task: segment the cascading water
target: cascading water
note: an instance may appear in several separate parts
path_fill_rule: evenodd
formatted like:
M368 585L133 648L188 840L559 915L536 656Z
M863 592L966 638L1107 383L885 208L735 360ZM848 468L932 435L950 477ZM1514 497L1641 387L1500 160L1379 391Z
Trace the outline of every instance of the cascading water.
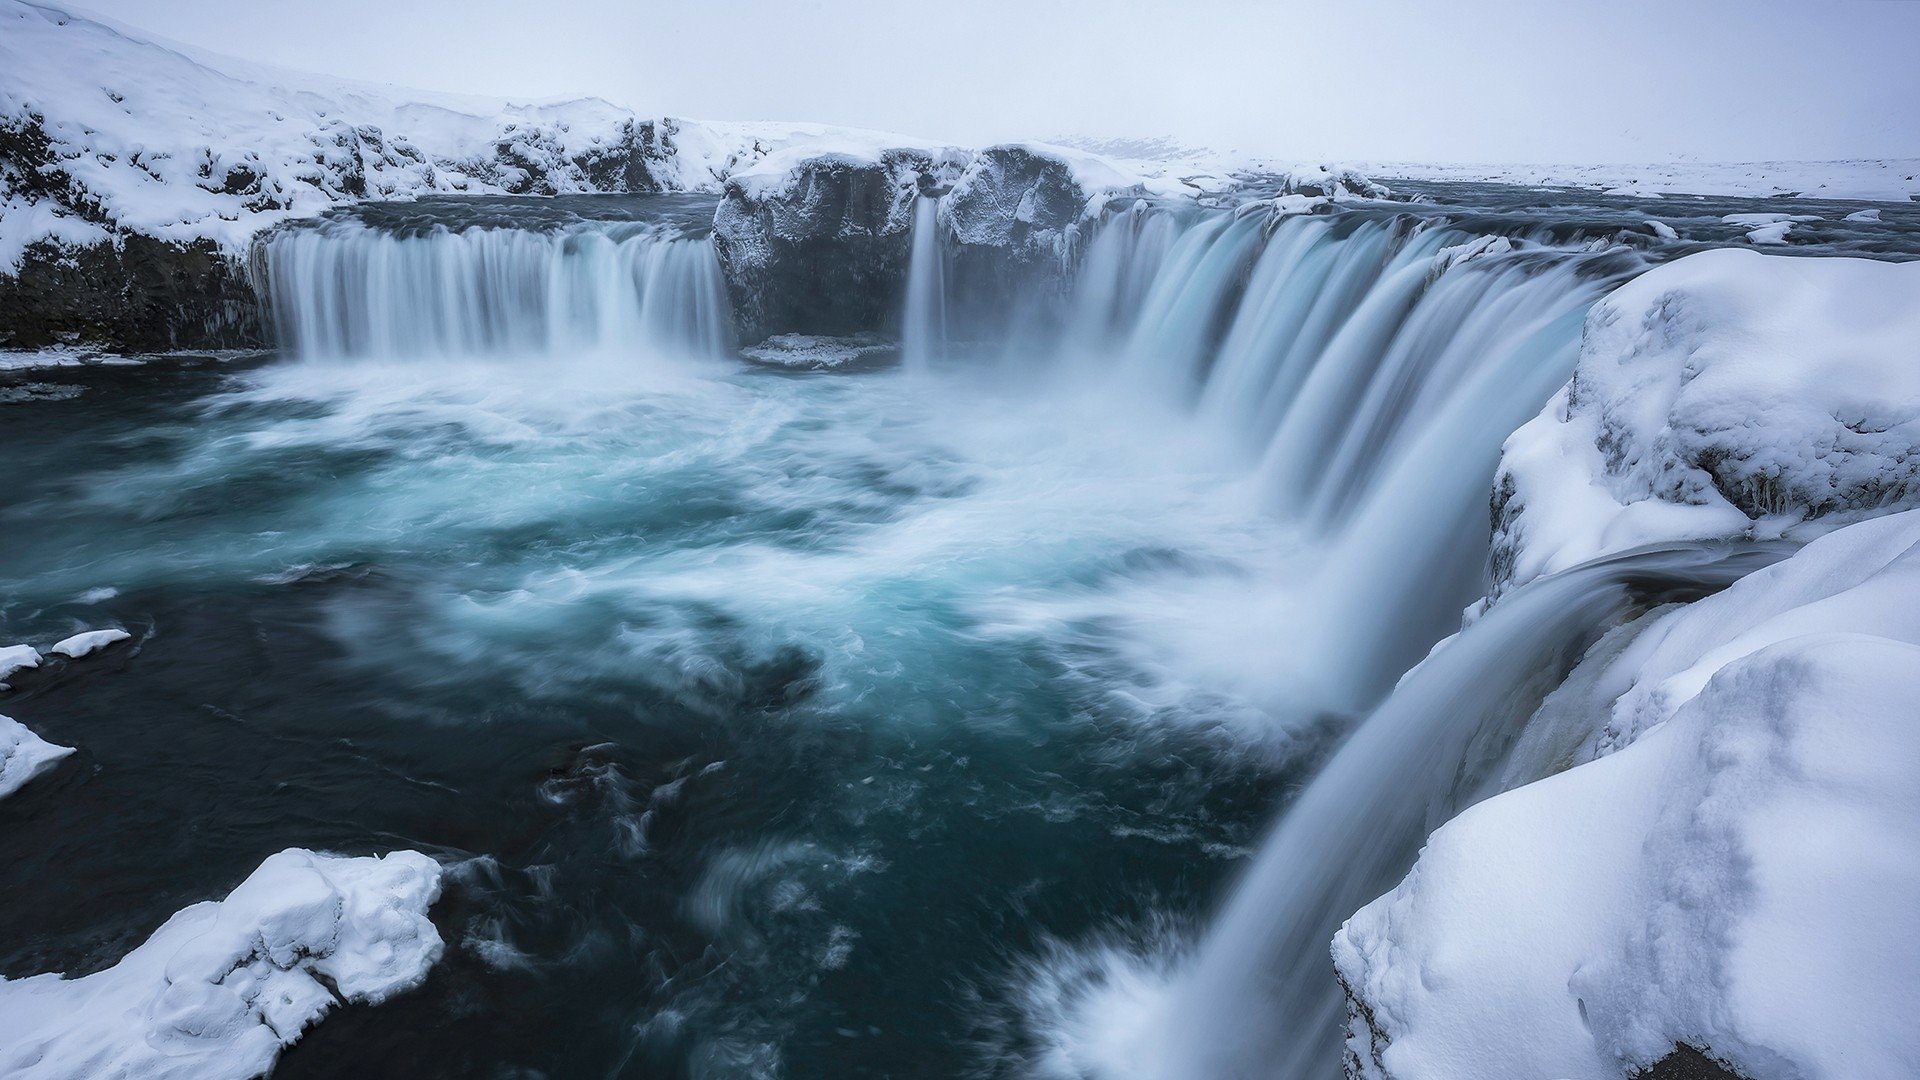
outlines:
M1168 990L1159 1014L1126 1050L1151 1064L1137 1074L1168 1078L1302 1078L1338 1076L1340 995L1329 974L1328 942L1344 917L1393 885L1411 863L1428 833L1477 798L1526 719L1596 635L1649 591L1701 595L1787 555L1789 548L1691 545L1646 550L1608 558L1533 582L1510 595L1480 620L1436 649L1350 737L1280 819L1211 929L1193 963Z
M726 352L733 336L724 282L710 241L647 223L592 221L549 231L488 227L392 232L348 219L277 231L262 249L273 319L284 348L302 357L344 358L572 354L643 347L707 356Z
M925 371L944 355L948 340L944 256L939 234L939 199L923 195L916 198L911 237L909 273L901 330L901 360L908 370Z
M1015 342L1021 354L1053 353L1069 378L1123 382L1143 397L1174 404L1199 426L1233 441L1255 465L1260 496L1276 518L1303 533L1318 563L1308 595L1289 598L1317 624L1298 667L1320 677L1319 705L1349 715L1374 704L1392 680L1456 622L1460 608L1479 594L1485 537L1483 497L1506 433L1531 416L1572 371L1584 309L1643 264L1634 252L1569 249L1483 236L1411 216L1380 213L1275 217L1263 205L1189 215L1141 205L1110 216L1087 248L1058 340Z
M1077 1080L1321 1079L1338 1071L1330 929L1404 870L1427 827L1480 794L1517 719L1564 659L1640 585L1710 587L1743 568L1710 552L1644 555L1518 589L1387 694L1481 591L1486 489L1502 439L1566 378L1587 303L1641 265L1631 246L1582 247L1602 227L1652 240L1638 203L1583 216L1516 191L1473 219L1439 204L1342 203L1323 215L1134 202L1056 246L1014 250L1016 277L998 277L990 245L939 243L939 205L919 204L909 355L958 354L920 376L629 362L634 353L725 351L726 293L703 229L713 197L458 199L367 205L275 234L256 254L294 358L61 370L79 396L9 405L0 451L14 468L0 571L0 641L56 642L82 626L128 626L139 641L77 666L59 660L19 676L8 707L94 760L12 798L0 858L0 972L88 968L287 847L429 851L447 870L435 914L447 953L418 990L329 1021L280 1067L297 1075L785 1076L1062 1074ZM1186 932L1237 866L1251 865L1209 934ZM1709 229L1724 212L1778 207L1686 202ZM48 874L84 903L46 905Z

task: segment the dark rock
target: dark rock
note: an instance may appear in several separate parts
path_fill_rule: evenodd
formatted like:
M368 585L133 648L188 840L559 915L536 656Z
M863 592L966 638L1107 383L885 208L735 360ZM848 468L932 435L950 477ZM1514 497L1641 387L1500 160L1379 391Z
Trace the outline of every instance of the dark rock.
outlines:
M1024 146L996 146L980 151L953 187L942 207L942 222L947 232L949 292L958 299L957 310L949 310L950 320L963 326L1027 310L1063 293L1071 278L1072 262L1093 194L1083 187L1067 161ZM1127 192L1099 192L1104 198Z
M779 333L847 336L892 325L902 301L910 249L913 206L922 176L934 172L934 159L921 151L886 151L878 161L833 154L800 160L783 179L730 180L714 220L714 240L731 296L741 339L754 342Z
M1700 1050L1690 1046L1680 1045L1664 1058L1646 1069L1633 1073L1633 1080L1746 1080L1741 1076Z
M124 234L119 244L107 243L74 248L43 241L29 246L16 275L0 275L0 348L41 348L58 344L87 344L127 352L256 347L265 344L259 304L244 267L209 241L176 244L141 234Z

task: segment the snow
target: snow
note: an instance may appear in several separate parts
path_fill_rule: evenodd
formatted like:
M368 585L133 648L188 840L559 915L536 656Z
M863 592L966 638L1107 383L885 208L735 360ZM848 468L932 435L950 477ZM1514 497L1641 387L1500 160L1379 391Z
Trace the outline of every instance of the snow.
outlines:
M0 688L4 688L6 679L21 670L36 668L40 665L42 658L38 651L30 646L22 644L0 647Z
M10 796L31 780L52 768L57 762L74 753L74 749L49 743L12 718L0 714L0 800Z
M1541 413L1507 440L1496 490L1493 598L1534 577L1645 544L1704 538L1807 539L1849 522L1920 502L1920 265L1845 258L1793 258L1727 248L1701 252L1655 268L1610 294L1589 313L1575 376Z
M1404 1080L1617 1077L1655 1062L1681 1043L1706 1050L1744 1075L1871 1080L1920 1076L1920 982L1920 918L1910 900L1920 888L1920 733L1910 709L1920 690L1920 512L1909 512L1839 529L1713 597L1659 614L1626 648L1588 660L1607 669L1580 681L1590 687L1588 762L1483 802L1437 831L1406 880L1350 918L1333 943L1336 966L1358 1005L1349 1041L1364 1076Z
M1753 197L1795 196L1812 199L1905 202L1920 195L1920 158L1730 163L1684 162L1633 164L1451 164L1376 162L1354 163L1367 176L1439 181L1483 181L1537 188L1578 188L1653 199L1663 194Z
M1746 238L1750 243L1766 245L1785 244L1794 224L1820 220L1817 215L1796 215L1762 212L1758 213L1735 213L1722 216L1722 222L1747 228Z
M440 866L419 852L399 851L380 857L341 857L290 848L270 857L223 901L206 901L181 910L112 968L74 980L50 973L0 983L0 1074L25 1080L76 1080L83 1077L139 1077L143 1080L243 1080L270 1072L281 1050L340 1001L377 1003L421 984L444 947L426 912L440 893Z
M73 659L79 659L119 641L126 640L132 637L126 630L111 628L80 633L64 639L52 646L49 652Z
M1879 222L1881 218L1881 209L1873 208L1854 212L1846 215L1843 220L1858 223Z

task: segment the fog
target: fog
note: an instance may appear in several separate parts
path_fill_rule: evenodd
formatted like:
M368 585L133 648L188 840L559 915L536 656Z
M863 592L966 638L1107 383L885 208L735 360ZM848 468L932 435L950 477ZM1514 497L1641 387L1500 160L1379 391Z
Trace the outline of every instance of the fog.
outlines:
M1285 157L1454 162L1656 162L1920 156L1920 3L1883 0L1832 2L1637 2L1305 3L977 0L940 6L873 0L651 2L482 0L396 4L388 0L93 0L81 8L186 44L278 65L385 83L530 100L596 94L644 113L712 119L807 120L889 130L971 144L1019 138L1171 136L1185 143Z

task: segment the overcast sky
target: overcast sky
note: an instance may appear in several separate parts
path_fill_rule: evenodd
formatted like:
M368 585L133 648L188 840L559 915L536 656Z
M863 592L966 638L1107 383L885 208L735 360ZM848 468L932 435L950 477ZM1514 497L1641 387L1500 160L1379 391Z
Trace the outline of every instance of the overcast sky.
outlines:
M75 6L194 45L260 61L365 80L525 100L595 94L645 113L715 119L809 120L897 131L968 144L1063 135L1174 136L1192 144L1288 157L1481 162L1643 162L1920 156L1920 0L1552 0L1236 2L1232 0L947 0L682 0L84 0Z

